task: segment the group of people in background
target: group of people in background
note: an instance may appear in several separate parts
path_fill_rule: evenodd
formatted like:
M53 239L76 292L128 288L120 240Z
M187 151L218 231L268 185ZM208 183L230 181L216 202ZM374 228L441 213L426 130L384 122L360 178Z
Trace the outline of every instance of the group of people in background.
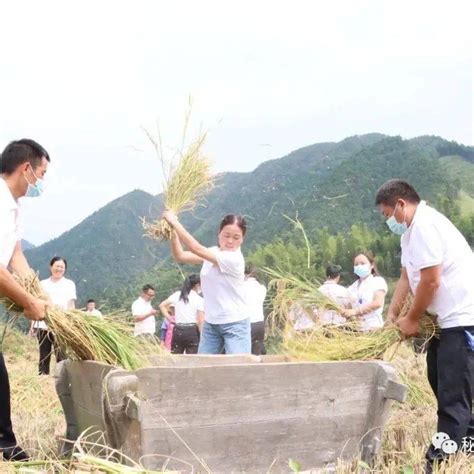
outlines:
M237 352L239 348L232 350L232 344L226 346L223 338L221 350L215 349L215 352L203 352L201 345L210 343L201 337L206 320L205 303L206 297L201 288L201 275L193 274L186 277L181 289L173 293L159 304L159 309L164 319L160 331L160 339L162 346L175 354L220 353L251 353L257 355L265 354L264 339L264 303L267 291L265 286L256 279L256 268L252 266L247 266L244 272L243 298L246 302L244 313L250 321L249 344L245 345L251 349L245 352ZM153 308L151 301L155 295L155 288L147 283L142 289L142 294L132 305L132 313L134 324L134 334L138 337L143 337L151 341L155 340L157 310ZM228 326L229 334L232 326ZM232 321L225 323L232 325Z
M471 409L474 392L474 256L468 243L459 230L443 215L426 204L410 184L395 178L383 184L376 193L375 204L392 232L401 237L401 272L386 318L396 323L403 337L415 337L419 332L421 319L426 311L435 316L440 329L439 337L431 339L427 353L428 379L437 400L438 432L446 433L449 439L462 446L464 441L474 439L474 416ZM261 311L256 297L249 305L250 283L254 286L254 295L265 293L252 280L251 272L246 275L244 258L241 251L247 228L244 218L236 215L226 215L218 228L218 246L208 247L203 245L186 230L172 211L166 210L162 217L172 226L171 250L174 260L180 263L201 265L199 284L202 291L202 302L196 280L187 279L181 292L172 294L164 303L162 311L170 320L172 304L175 314L176 350L195 350L197 331L199 335L198 354L246 354L252 351L251 326L256 323L255 347L261 347ZM46 301L30 294L12 277L12 272L27 276L31 269L21 247L18 200L23 197L37 197L42 194L44 177L51 161L47 150L31 139L22 139L10 143L1 154L0 165L0 292L24 309L24 316L33 321L40 342L54 343L44 332L46 326L41 324L50 305L57 304L69 309L74 307L76 298L75 286L63 276L68 266L63 258L51 261L51 277L41 283L51 301ZM387 289L385 281L377 275L374 263L366 254L359 254L354 261L354 271L358 279L347 289L355 305L341 311L341 318L359 317L362 330L371 330L384 324L381 315ZM3 355L0 349L0 450L5 460L25 461L30 457L17 443L11 420L9 379ZM150 305L156 291L148 285L134 305L135 335L140 336L152 328L154 335L156 310ZM435 462L448 456L432 443L426 453L428 473ZM337 297L338 271L330 271L322 290ZM400 315L402 305L410 291L413 295L413 302L404 314Z
M314 308L313 314L309 315L296 303L292 309L290 316L294 322L294 329L299 332L313 329L318 325L342 325L351 320L357 321L357 330L364 332L382 328L385 322L382 315L388 288L386 281L379 274L374 256L367 252L356 254L352 271L356 277L355 281L347 288L340 284L343 270L341 266L333 264L328 266L326 270L326 281L317 289L341 307L340 311Z

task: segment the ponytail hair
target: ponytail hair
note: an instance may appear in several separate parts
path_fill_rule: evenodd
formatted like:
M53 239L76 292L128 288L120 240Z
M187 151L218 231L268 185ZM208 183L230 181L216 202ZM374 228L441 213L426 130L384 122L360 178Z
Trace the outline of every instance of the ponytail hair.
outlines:
M180 300L182 300L187 304L189 301L189 295L191 291L196 285L200 284L200 276L197 274L192 274L185 278L182 288L180 296Z

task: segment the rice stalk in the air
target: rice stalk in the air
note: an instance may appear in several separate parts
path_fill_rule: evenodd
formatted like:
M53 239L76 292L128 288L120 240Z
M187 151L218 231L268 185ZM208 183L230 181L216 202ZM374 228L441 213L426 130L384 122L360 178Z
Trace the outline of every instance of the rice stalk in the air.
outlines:
M283 349L287 355L294 359L320 361L364 360L381 359L388 349L402 342L402 336L397 325L393 323L388 323L381 329L364 332L359 331L359 322L357 318L353 318L342 325L324 325L318 324L317 315L319 311L332 310L340 313L341 308L332 300L316 290L317 284L299 276L268 268L264 271L273 278L271 284L275 291L272 303L273 309L269 319L273 329L281 332ZM302 311L315 322L314 328L301 331L294 331L290 315L297 308ZM432 317L424 315L420 322L420 335L427 339L435 336L437 331L436 323ZM411 296L405 303L400 314L400 318L408 311L411 301Z
M165 208L170 210L177 214L194 209L198 203L214 186L214 177L211 172L211 161L204 153L202 149L206 139L206 132L201 132L189 145L185 146L185 139L189 121L190 111L188 111L186 117L181 148L169 163L167 161L163 153L161 143L161 137L158 130L157 138L147 131L147 135L154 147L159 160L161 162L164 181L163 186L164 204ZM162 219L152 222L142 219L143 226L148 237L159 240L167 240L171 238L172 229L166 221Z
M55 340L66 357L75 360L88 360L101 362L131 370L142 367L146 364L147 357L146 352L151 350L149 345L133 337L129 328L124 324L109 317L99 318L78 310L64 310L55 306L49 306L44 320L55 336ZM14 275L15 279L28 293L37 298L46 299L37 275L32 273L26 277ZM0 303L4 304L7 310L19 313L24 310L6 297L0 297Z

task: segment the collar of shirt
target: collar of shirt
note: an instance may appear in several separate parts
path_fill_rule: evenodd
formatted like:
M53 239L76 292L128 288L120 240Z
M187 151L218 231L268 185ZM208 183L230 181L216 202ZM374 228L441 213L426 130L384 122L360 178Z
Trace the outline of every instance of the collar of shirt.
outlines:
M401 237L401 241L402 245L405 245L408 241L409 243L411 233L414 227L416 226L417 222L423 214L427 206L426 201L422 200L420 202L417 207L411 223L410 224L410 225L406 231Z
M422 214L427 206L426 202L427 201L421 200L417 207L411 223L409 227L409 229L413 228L416 223L417 219L419 218L420 214Z
M0 192L1 200L5 199L8 207L12 210L17 210L19 206L17 201L14 198L6 182L3 178L0 178Z
M374 275L372 273L363 279L359 279L355 281L357 281L357 286L360 287L370 282L374 277Z

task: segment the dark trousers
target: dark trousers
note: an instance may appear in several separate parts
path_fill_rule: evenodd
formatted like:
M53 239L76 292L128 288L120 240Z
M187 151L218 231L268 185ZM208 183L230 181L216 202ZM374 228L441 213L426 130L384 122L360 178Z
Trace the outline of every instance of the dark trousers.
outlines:
M200 335L199 330L197 325L182 325L176 324L173 330L173 333L171 347L171 352L174 354L197 354L199 345Z
M57 363L61 361L65 358L62 353L55 343L53 334L51 331L43 329L37 329L37 336L39 344L39 375L48 375L50 372L50 366L51 356L54 348Z
M436 397L438 405L437 413L438 417L437 432L443 432L449 435L451 440L456 441L461 446L463 437L474 436L474 417L472 411L472 402L474 395L474 352L469 347L465 330L474 335L474 326L458 327L441 330L439 339L434 338L430 341L427 353L428 380ZM443 456L443 453L431 446L426 454L429 461Z
M16 440L13 432L11 420L10 391L9 379L7 370L5 364L3 353L0 352L0 449L16 446Z
M260 355L265 354L264 340L265 334L265 324L262 320L261 322L256 322L251 324L251 344L252 342L251 353L254 355Z

